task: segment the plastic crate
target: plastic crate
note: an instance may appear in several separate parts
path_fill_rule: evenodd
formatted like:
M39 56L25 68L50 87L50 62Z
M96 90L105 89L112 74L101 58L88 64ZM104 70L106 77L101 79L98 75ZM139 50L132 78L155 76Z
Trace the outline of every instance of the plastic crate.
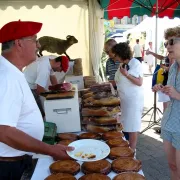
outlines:
M43 142L45 142L45 143L53 145L55 143L55 139L57 132L57 127L55 123L49 122L44 122L44 133Z

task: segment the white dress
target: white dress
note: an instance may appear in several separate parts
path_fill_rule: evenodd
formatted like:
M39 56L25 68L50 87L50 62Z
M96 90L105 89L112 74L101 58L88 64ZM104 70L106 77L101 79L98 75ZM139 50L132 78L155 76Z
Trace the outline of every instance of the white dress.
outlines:
M147 55L145 55L144 59L145 63L146 61L149 66L153 66L155 61L155 57L151 54ZM149 46L148 50L153 51Z
M123 125L123 131L126 132L139 132L141 128L141 118L143 110L144 102L144 93L143 88L142 86L138 86L134 84L129 80L122 74L121 73L119 69L118 69L115 75L115 79L119 96L120 97L121 107L121 115L120 119ZM143 71L142 64L137 60L138 59L132 58L128 64L130 69L128 71L129 74L135 77L143 77Z

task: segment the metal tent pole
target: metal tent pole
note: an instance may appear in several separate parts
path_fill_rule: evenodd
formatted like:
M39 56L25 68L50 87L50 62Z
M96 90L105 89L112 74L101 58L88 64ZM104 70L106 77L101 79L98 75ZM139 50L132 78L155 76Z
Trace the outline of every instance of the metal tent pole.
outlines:
M158 107L157 109L156 99L157 95L155 91L154 93L154 103L153 107L152 107L144 114L143 114L142 118L147 115L151 110L152 112L151 117L149 123L147 127L140 132L142 133L146 131L156 125L160 125L161 117L160 119L160 115L158 120L156 120L156 113L158 113L158 115L159 115L158 111L159 112L162 114L161 110ZM159 14L158 9L158 0L157 0L156 5L156 20L155 24L156 22L155 27L155 53L157 54L157 40L158 36L157 38L158 30L158 12ZM157 65L157 58L155 58L155 68ZM152 117L154 117L153 120L152 122Z

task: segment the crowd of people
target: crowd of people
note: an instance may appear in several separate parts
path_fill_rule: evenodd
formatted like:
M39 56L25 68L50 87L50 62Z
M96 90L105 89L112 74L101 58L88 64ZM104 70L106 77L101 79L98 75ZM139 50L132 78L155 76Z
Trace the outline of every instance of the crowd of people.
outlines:
M149 43L149 47L146 52L148 59L149 70L152 71L153 61L154 57L161 60L161 64L160 66L163 70L163 74L164 78L161 84L155 84L152 89L155 93L159 91L163 93L169 97L169 101L163 103L164 107L163 116L161 126L161 136L163 140L164 148L167 158L171 174L171 179L174 180L180 179L180 118L179 114L180 98L180 26L174 28L170 28L166 30L164 36L166 40L165 47L167 48L168 56L166 57L157 54L152 51L152 43ZM138 132L140 131L142 110L143 108L143 90L142 92L143 77L142 64L140 63L142 59L142 55L138 40L136 40L136 44L132 52L130 46L126 43L122 43L116 44L112 47L110 51L111 57L114 61L119 61L120 65L117 69L115 76L115 82L117 86L117 90L121 101L121 121L123 125L125 132L128 132L129 136L129 140L131 148L135 150L138 137ZM134 53L138 50L139 48L139 53ZM132 54L136 57L133 58Z

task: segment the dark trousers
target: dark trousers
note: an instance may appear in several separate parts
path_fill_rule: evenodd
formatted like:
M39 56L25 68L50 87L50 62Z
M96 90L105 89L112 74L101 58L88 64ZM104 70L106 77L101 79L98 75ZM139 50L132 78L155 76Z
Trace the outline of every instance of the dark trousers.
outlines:
M125 136L126 140L129 140L129 133L127 132L123 132L124 136Z
M31 90L38 106L43 118L45 117L45 114L42 103L41 102L40 97L37 93L36 90L32 89Z
M22 160L16 161L0 161L0 180L20 180L22 176L24 171L29 167L32 166L32 158L29 156L28 156Z

